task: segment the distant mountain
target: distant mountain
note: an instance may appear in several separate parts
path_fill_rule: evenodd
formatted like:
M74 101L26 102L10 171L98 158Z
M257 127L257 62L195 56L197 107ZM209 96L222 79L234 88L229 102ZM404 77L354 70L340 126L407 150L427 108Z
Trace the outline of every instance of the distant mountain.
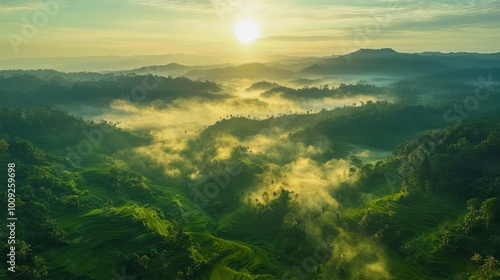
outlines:
M317 63L326 59L335 57L337 56L319 57L312 57L290 56L277 56L265 64L268 66L286 69L297 72L313 64Z
M318 74L322 75L337 74L392 74L396 75L421 74L430 74L443 71L462 68L487 68L500 67L500 53L492 54L464 53L451 53L447 54L443 53L433 52L413 54L405 53L401 53L389 48L383 49L361 49L357 51L346 55L325 59L308 67L303 69L300 73L307 74Z
M435 52L424 52L420 53L416 53L423 56L427 56L448 57L471 57L483 59L488 60L500 60L500 52L494 53L483 53L463 52L453 52L449 53Z
M131 71L138 71L136 72L146 71L150 71L151 69L155 69L161 71L186 71L190 69L192 69L192 67L183 65L176 63L169 63L171 64L163 65L157 65L142 67Z
M234 67L219 68L204 70L191 70L185 75L191 78L202 78L210 80L233 79L240 79L244 78L255 79L267 79L288 77L293 76L294 72L280 68L275 67L271 67L261 63L249 63Z
M119 71L119 73L127 74L131 74L131 73L140 75L151 74L165 76L184 76L188 71L195 70L202 70L211 69L215 67L222 67L228 65L217 65L195 66L190 66L184 65L177 63L172 63L164 65L157 65L147 66L131 70L125 71Z
M425 53L418 54L423 57L428 57L433 59L445 65L455 68L489 68L500 67L500 53L485 54L473 53L466 53L462 52L458 53L449 53L429 52L425 52Z
M147 65L161 65L175 62L183 64L194 65L198 65L203 64L208 65L212 64L226 63L227 59L223 62L220 56L208 54L204 55L195 55L191 54L173 53L175 54L153 55L117 56L100 56L78 57L37 57L6 59L0 59L0 69L6 70L11 69L31 69L48 68L63 71L125 71L131 69L135 69Z
M113 73L103 74L95 72L60 72L55 70L49 69L39 69L37 70L0 70L0 77L9 78L26 76L27 75L35 77L42 80L49 81L57 82L62 85L63 84L67 84L71 85L75 81L85 81L102 80L106 79L108 80L113 79L116 77Z
M420 56L416 54L408 54L396 52L392 49L362 49L349 54L327 59L319 63L313 65L302 70L302 73L307 74L374 74L378 73L383 74L415 74L433 72L449 69L440 62L428 57Z

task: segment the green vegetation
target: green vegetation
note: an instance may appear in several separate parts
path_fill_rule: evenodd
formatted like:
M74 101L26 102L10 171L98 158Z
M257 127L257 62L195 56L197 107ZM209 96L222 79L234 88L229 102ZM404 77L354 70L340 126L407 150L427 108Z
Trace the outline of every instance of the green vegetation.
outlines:
M0 78L0 97L9 107L0 109L0 166L16 164L16 274L0 270L1 279L141 279L477 279L498 279L500 274L500 119L497 92L481 103L480 109L469 110L453 121L446 118L446 112L478 85L470 84L454 95L455 87L442 81L458 72L445 72L434 85L427 76L405 80L383 87L361 83L331 88L327 86L295 89L268 82L256 82L246 91L265 91L263 97L286 101L278 113L246 114L222 110L211 125L188 126L194 121L186 113L178 123L171 117L163 119L157 116L202 102L221 102L220 109L236 99L215 83L168 77L80 73L84 76L39 70L25 75L12 71ZM421 105L368 100L330 110L310 109L299 102L358 97L366 94L381 97L406 93L393 100L423 99L415 84L428 80L427 86L449 91L432 102ZM128 92L145 79L161 79L161 86L150 91L144 103L115 107L123 92ZM100 108L104 110L90 119L100 119L108 109L119 111L122 122L88 120L60 109L76 112L74 104ZM384 49L388 57L405 61L414 59ZM272 106L259 99L235 104L255 104L267 109ZM252 64L245 66L255 72L265 66ZM9 245L3 242L1 250L8 253ZM0 262L6 263L8 257L2 252ZM8 195L5 187L0 192L4 199ZM421 67L436 65L425 60ZM7 213L3 210L0 218L6 221ZM227 67L219 72L236 70ZM42 106L45 102L58 107ZM497 83L488 88L498 89Z
M314 99L331 98L341 98L350 97L358 95L380 95L386 92L386 89L370 85L358 84L354 85L340 84L341 85L337 88L330 89L328 85L324 85L322 88L314 87L304 87L300 89L296 89L279 86L271 88L262 93L262 97L271 97L277 95L284 98L294 100Z
M61 73L48 77L44 71L19 72L2 71L0 77L0 102L5 106L23 107L52 106L83 104L102 107L109 105L114 100L121 100L131 102L140 102L151 103L156 100L172 101L181 98L197 98L209 100L222 100L226 97L219 86L212 82L206 81L193 81L183 77L175 78L150 75L137 76L133 75L125 76L120 75L114 76L102 74L102 78L94 79L98 74L93 75L84 73L70 75ZM135 88L140 84L144 88Z

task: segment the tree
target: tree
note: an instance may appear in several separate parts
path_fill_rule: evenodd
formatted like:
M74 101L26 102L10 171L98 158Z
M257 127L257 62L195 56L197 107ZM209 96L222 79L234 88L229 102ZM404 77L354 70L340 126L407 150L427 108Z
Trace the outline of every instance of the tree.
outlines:
M39 256L35 256L34 259L34 263L33 274L36 280L37 279L46 279L48 274L48 270L47 263L43 257Z
M361 168L363 164L362 162L357 156L351 155L350 158L351 162L350 160L350 165L354 166L359 169Z
M32 251L31 246L31 245L25 242L26 241L21 241L19 252L18 252L20 259L24 260L28 258Z
M119 184L123 182L123 177L121 173L123 173L116 167L114 167L110 170L109 175L109 179L112 186L115 190L118 189Z
M442 244L445 248L449 246L451 239L452 235L450 231L446 229L444 229L441 234L442 238Z
M485 144L490 148L494 150L500 150L500 131L497 130L493 130L495 131L490 132L486 139L484 141Z
M487 277L491 277L495 270L497 265L498 265L498 261L492 256L489 256L484 259L484 263L481 267L481 273L482 275Z
M47 231L51 241L55 242L55 244L59 245L63 244L63 246L67 242L66 238L68 234L63 229L59 227L54 219L47 219L44 223L44 227Z
M269 202L269 194L266 192L265 191L262 195L262 198L266 206Z
M475 213L475 211L479 210L481 205L481 200L478 198L474 198L467 200L467 209L469 213Z
M471 258L472 261L476 263L480 263L482 261L482 257L479 253L475 253Z
M498 235L491 235L489 241L490 239L490 246L494 249L496 249L500 247L500 236Z
M484 201L481 205L480 211L482 214L486 222L487 229L489 229L489 225L491 221L496 215L496 211L498 206L496 201L497 199L495 196L494 198L490 198Z
M144 269L148 269L149 267L150 262L150 258L146 255L141 255L143 256L138 257L138 262L140 266Z
M8 150L9 145L7 141L6 143L6 141L2 139L1 141L0 139L0 151L4 151L7 152Z

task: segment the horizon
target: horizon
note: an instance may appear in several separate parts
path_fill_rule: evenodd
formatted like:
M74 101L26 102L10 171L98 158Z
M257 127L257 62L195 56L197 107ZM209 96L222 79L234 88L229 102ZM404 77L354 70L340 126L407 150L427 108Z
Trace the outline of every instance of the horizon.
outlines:
M118 3L113 1L93 5L96 1L79 2L68 0L51 0L43 2L31 0L0 2L1 23L4 31L0 41L0 61L37 58L133 57L148 55L154 56L173 55L209 56L230 61L244 62L265 61L275 56L308 57L318 57L348 54L360 49L379 49L388 47L403 53L437 52L448 53L497 53L500 38L490 35L499 33L496 16L500 11L500 7L495 1L469 1L434 3L427 1L416 3L405 3L398 1L339 1L335 4L324 1L313 3L298 0L277 4L256 0L218 1L194 0L184 2L165 0L131 0ZM241 41L241 34L235 34L238 23L249 21L254 29L252 39Z
M133 55L108 55L78 56L34 57L29 57L5 59L0 59L5 64L0 64L0 71L31 70L53 70L65 72L76 72L80 71L99 72L113 72L131 70L136 70L140 68L155 66L160 66L177 65L189 67L204 66L208 67L213 66L214 68L239 66L251 64L261 64L280 63L287 60L300 59L326 59L340 57L344 57L348 58L353 54L362 51L379 51L390 50L400 54L413 54L468 55L493 55L500 54L500 52L469 52L465 51L453 52L444 52L431 50L419 52L402 52L389 47L382 48L361 48L352 52L344 54L334 54L318 56L275 55L262 60L246 61L230 60L222 60L217 56L206 54L171 53L163 54ZM106 68L102 66L114 63L121 66ZM13 64L20 67L12 67ZM147 59L154 59L154 62ZM156 60L161 58L165 60ZM11 62L6 65L5 62ZM47 67L40 66L47 65Z
M429 53L452 54L482 54L486 55L491 54L499 54L500 50L488 52L488 51L483 52L479 51L453 51L431 50L421 50L412 52L400 51L396 49L389 47L383 47L379 48L360 48L351 52L347 53L335 53L319 55L296 55L292 54L276 55L273 57L279 57L277 56L294 58L309 57L319 58L330 57L334 57L338 56L347 55L363 50L372 50L377 51L382 50L386 50L390 49L398 53L407 54L422 54ZM45 59L56 58L61 59L84 58L93 58L116 57L124 58L143 57L173 56L178 55L189 55L194 56L213 55L216 53L185 53L179 52L181 53L167 53L145 54L119 55L108 54L102 55L87 55L77 56L79 55L71 56L38 56L22 57L4 58L0 58L0 61L23 59ZM258 60L246 62L251 63L262 62ZM222 55L219 52L218 55Z

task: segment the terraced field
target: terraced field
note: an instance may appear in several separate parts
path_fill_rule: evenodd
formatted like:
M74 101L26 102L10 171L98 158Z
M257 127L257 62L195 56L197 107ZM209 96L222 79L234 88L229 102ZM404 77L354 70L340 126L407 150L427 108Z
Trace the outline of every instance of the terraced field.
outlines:
M278 275L283 273L284 266L271 262L267 253L259 248L240 241L232 241L215 237L209 234L203 233L190 233L194 241L200 244L200 253L207 257L211 257L215 258L217 264L210 273L210 279L253 279L251 275L261 274Z

